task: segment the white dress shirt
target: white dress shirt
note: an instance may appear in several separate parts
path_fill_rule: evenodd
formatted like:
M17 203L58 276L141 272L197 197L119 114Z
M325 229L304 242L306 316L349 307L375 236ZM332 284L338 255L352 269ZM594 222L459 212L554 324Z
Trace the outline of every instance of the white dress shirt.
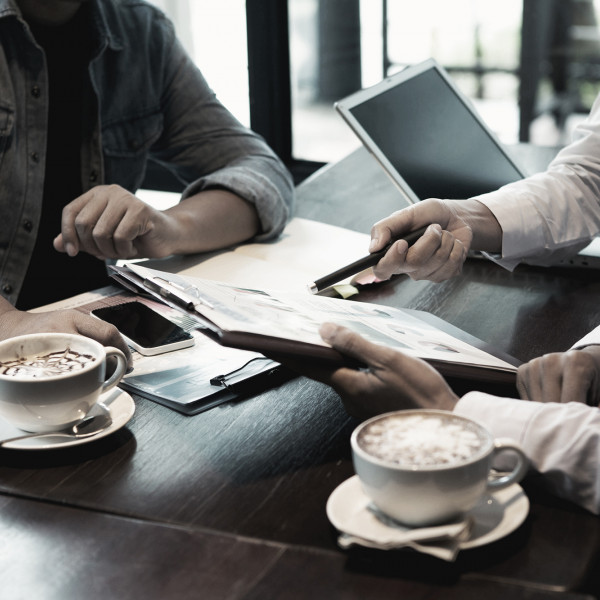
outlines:
M600 232L600 95L596 100L588 117L574 131L573 142L558 154L546 171L476 198L494 213L503 230L502 256L490 258L510 270L521 262L542 265L548 265L575 254ZM520 442L531 460L532 467L542 474L553 492L595 513L600 514L600 409L580 403L543 403L496 397L472 391L463 397L454 411L479 421L488 427L496 437L510 437ZM576 343L573 348L600 343L600 326Z
M600 95L595 102L588 117L574 131L572 143L563 149L552 162L546 171L505 186L496 191L475 198L487 206L494 214L503 230L502 257L494 261L511 270L520 262L525 261L531 264L549 265L575 254L588 244L590 240L600 232Z
M497 397L479 392L470 392L460 399L454 412L478 421L488 428L495 437L509 437L519 442L530 459L532 468L544 476L550 490L558 496L571 501L596 514L600 514L600 408L576 402L566 403L544 403ZM600 327L597 327L572 347L579 348L587 345L600 343Z

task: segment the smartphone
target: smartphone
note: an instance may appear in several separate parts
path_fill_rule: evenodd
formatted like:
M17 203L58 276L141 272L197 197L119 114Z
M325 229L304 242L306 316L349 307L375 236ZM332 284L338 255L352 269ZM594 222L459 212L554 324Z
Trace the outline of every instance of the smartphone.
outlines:
M194 337L179 326L148 306L138 301L132 301L112 306L99 308L91 311L92 315L116 326L128 344L142 355L151 356L192 346L194 342Z

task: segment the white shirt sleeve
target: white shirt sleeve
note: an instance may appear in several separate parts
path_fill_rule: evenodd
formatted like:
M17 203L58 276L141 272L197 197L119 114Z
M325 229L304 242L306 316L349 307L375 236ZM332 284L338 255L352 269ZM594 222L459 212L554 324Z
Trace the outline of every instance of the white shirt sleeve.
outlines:
M470 392L459 401L455 409L456 413L478 421L489 429L495 437L510 437L521 444L529 458L534 469L543 475L551 492L575 503L596 514L600 514L600 409L579 403L542 403L491 396L478 392Z
M587 334L573 345L571 349L576 349L591 345L600 345L600 325Z
M600 95L596 100L587 119L575 129L572 143L561 151L544 172L505 186L496 191L476 197L494 213L503 230L502 257L494 260L507 268L512 269L521 261L543 265L549 265L574 254L587 245L591 239L600 232Z

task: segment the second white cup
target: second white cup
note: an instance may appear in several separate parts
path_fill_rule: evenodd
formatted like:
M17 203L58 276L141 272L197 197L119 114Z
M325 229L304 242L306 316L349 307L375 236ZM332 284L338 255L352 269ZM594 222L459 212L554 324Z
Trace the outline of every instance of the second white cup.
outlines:
M383 513L409 526L426 526L450 521L463 515L475 506L482 496L520 481L527 471L528 461L524 452L516 441L504 439L495 440L487 429L475 421L444 411L422 409L392 412L377 416L359 425L351 436L353 463L364 491ZM494 457L501 452L512 452L516 457L516 464L511 472L499 478L492 477L490 473Z

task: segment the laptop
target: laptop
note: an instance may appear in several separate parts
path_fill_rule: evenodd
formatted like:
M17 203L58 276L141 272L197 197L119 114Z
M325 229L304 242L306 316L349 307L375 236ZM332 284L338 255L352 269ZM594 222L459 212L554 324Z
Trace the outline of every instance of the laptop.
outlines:
M428 198L465 199L495 190L504 185L526 177L528 173L516 161L478 114L472 104L456 86L442 67L433 58L406 68L375 85L357 92L335 103L335 108L392 180L410 204ZM600 240L596 239L577 256L561 263L561 266L600 268Z

